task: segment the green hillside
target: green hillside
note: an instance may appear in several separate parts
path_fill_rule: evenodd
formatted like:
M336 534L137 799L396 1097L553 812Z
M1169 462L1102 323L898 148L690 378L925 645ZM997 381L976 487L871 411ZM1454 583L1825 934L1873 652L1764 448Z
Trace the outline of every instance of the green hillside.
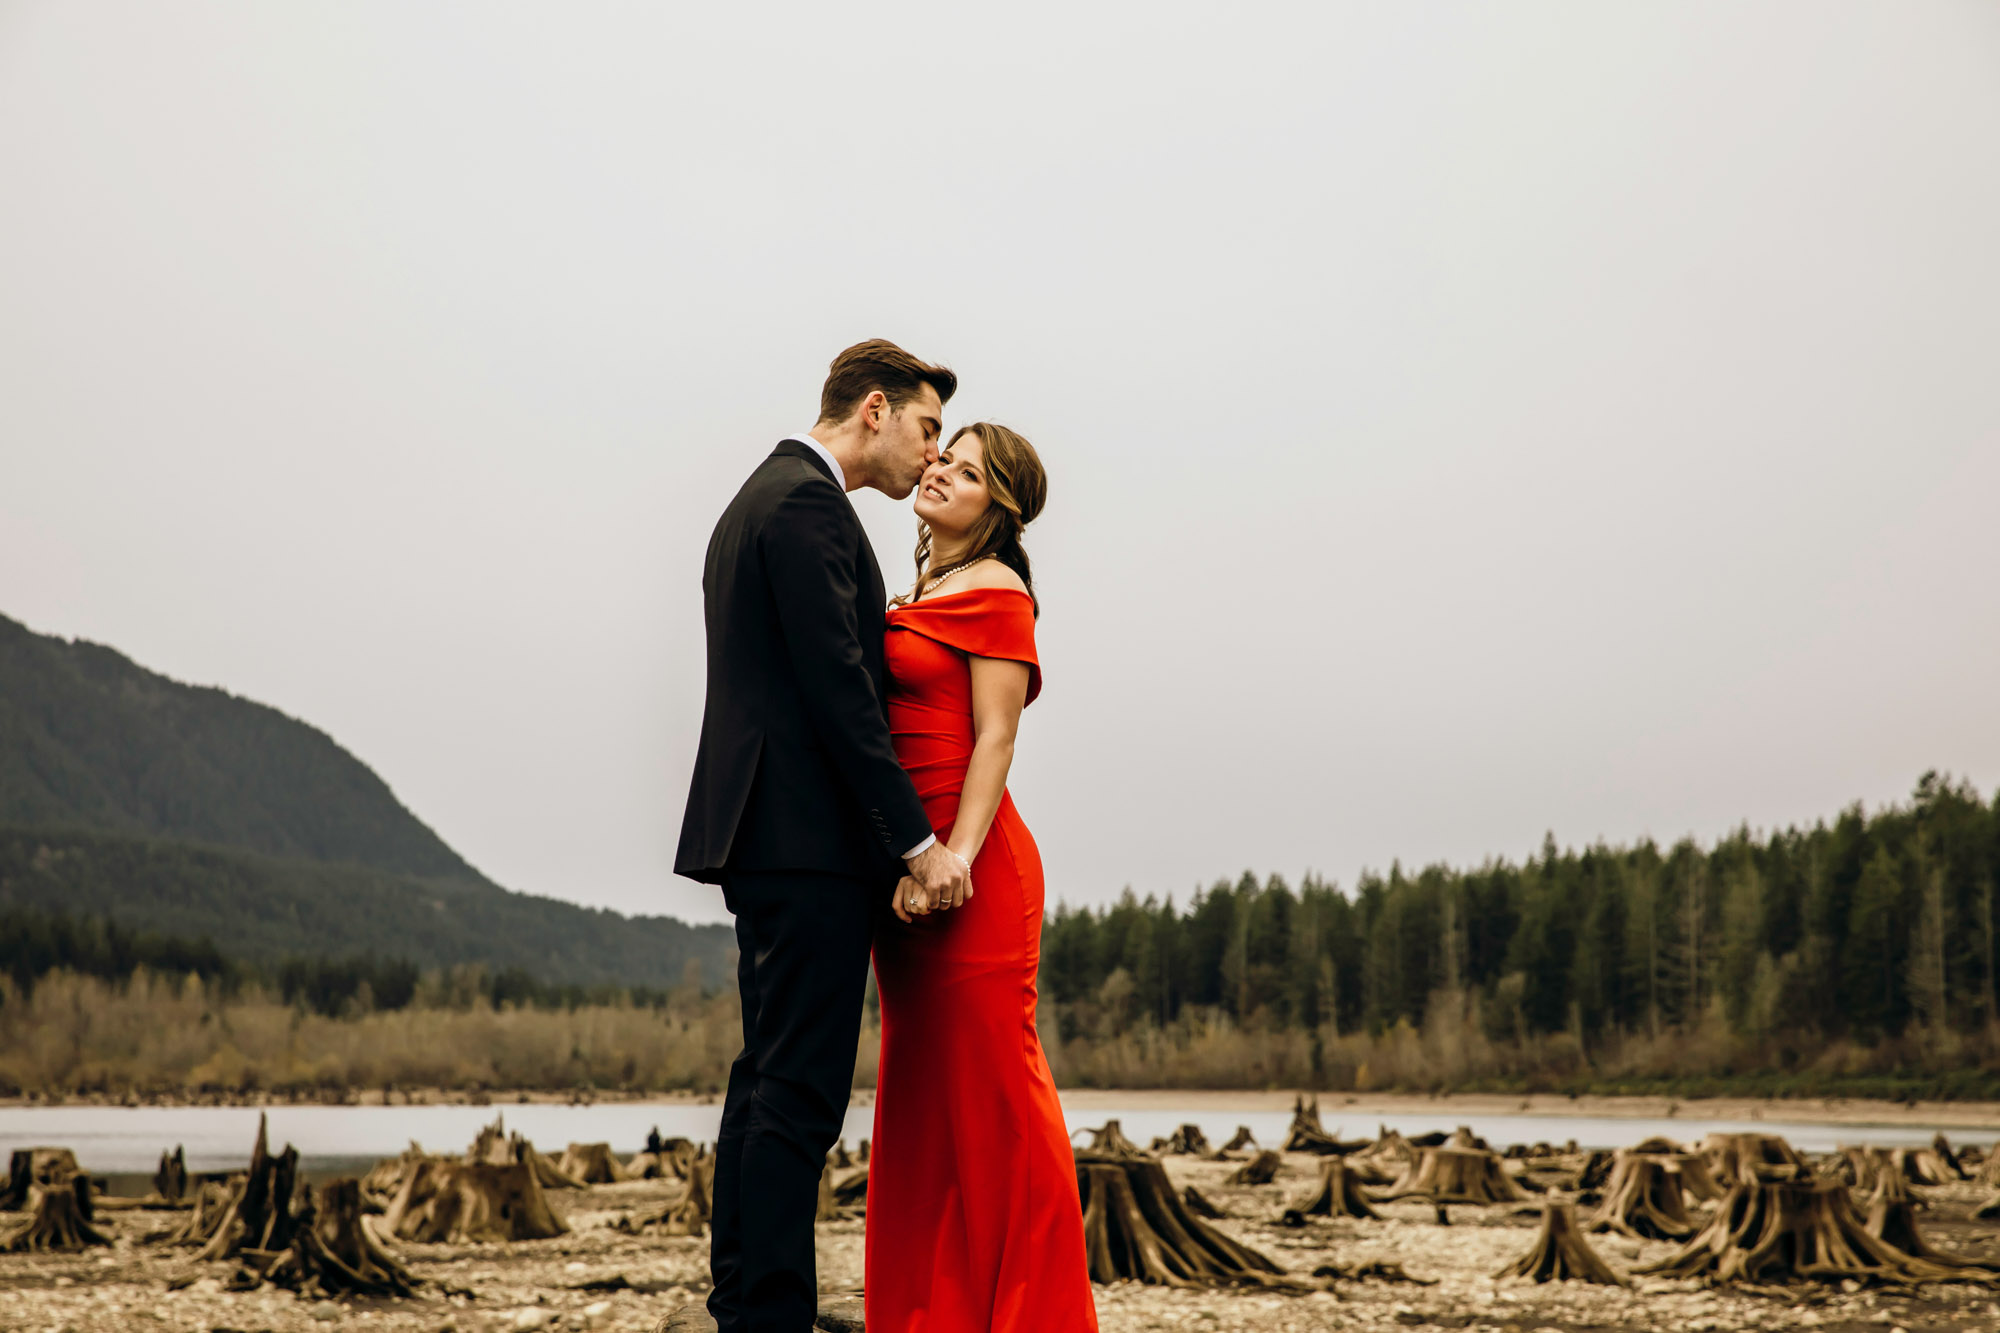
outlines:
M522 968L548 981L672 985L696 959L709 985L723 984L733 969L731 931L659 917L632 918L503 889L486 880L403 805L376 774L324 733L257 702L167 679L102 646L41 635L0 616L0 905L102 915L132 928L212 940L231 957L264 964L289 956L375 955L433 967L469 963Z
M410 875L476 877L476 872L399 802L380 778L323 732L270 708L214 688L187 686L142 668L107 646L40 635L0 615L0 825L82 828L224 845L290 859L350 863Z

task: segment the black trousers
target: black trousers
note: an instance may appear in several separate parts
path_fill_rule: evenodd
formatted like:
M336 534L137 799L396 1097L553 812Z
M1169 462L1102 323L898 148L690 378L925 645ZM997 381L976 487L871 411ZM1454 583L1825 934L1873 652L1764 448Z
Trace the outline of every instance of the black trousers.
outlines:
M711 1266L714 1288L707 1304L722 1333L807 1333L814 1324L818 1292L813 1230L824 1158L837 1140L850 1097L869 960L873 900L886 897L880 886L836 875L780 871L732 874L724 882L725 899L736 918L744 1048L732 1065L717 1144L712 1223Z

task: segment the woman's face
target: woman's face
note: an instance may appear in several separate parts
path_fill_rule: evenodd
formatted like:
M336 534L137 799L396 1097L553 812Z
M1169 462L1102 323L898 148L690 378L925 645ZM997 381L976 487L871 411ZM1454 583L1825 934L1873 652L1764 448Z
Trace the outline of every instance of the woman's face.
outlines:
M957 437L925 471L919 484L914 506L916 515L936 533L956 534L968 531L991 504L985 476L982 442L977 434L968 432Z

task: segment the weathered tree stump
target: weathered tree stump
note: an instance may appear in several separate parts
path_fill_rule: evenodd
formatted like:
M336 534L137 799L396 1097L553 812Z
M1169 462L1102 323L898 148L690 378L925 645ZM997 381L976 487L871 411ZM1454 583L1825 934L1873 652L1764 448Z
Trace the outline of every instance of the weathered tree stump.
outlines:
M397 1157L378 1161L361 1179L360 1186L365 1205L373 1212L382 1212L400 1191L406 1177L416 1164L432 1158L417 1142L412 1141L407 1149Z
M1386 1201L1418 1195L1438 1203L1492 1204L1523 1201L1527 1196L1501 1167L1501 1159L1489 1150L1448 1145L1418 1149L1418 1158L1379 1198Z
M518 1160L526 1161L535 1174L539 1185L545 1189L585 1189L586 1183L564 1171L550 1158L536 1150L533 1144L518 1132L508 1135L504 1129L504 1117L496 1117L494 1124L481 1128L465 1158L468 1162L504 1166Z
M843 1210L865 1209L869 1175L868 1168L863 1166L834 1181L833 1194L835 1204Z
M62 1147L35 1147L11 1151L7 1184L0 1191L0 1211L15 1211L31 1207L35 1190L43 1186L63 1181L81 1172L72 1151Z
M1617 1155L1613 1173L1605 1189L1603 1202L1587 1223L1590 1232L1615 1231L1634 1238L1685 1241L1699 1229L1687 1213L1681 1176L1683 1155L1644 1153L1622 1150Z
M1986 1156L1975 1178L1977 1183L1986 1188L2000 1188L2000 1143L1996 1143L1995 1147Z
M1600 1284L1626 1286L1628 1281L1605 1263L1590 1246L1577 1223L1574 1203L1552 1193L1544 1196L1540 1228L1534 1245L1521 1258L1497 1271L1495 1277L1527 1277L1537 1282L1578 1280Z
M1258 1148L1257 1141L1247 1126L1240 1125L1234 1135L1219 1151L1226 1153Z
M1906 1179L1896 1174L1886 1174L1869 1200L1863 1226L1869 1234L1914 1258L1938 1265L1992 1272L1991 1267L1972 1260L1938 1251L1922 1236L1916 1224L1915 1212L1916 1200Z
M1892 1168L1906 1180L1916 1184L1938 1186L1965 1179L1954 1160L1938 1153L1934 1148L1896 1148L1889 1153Z
M1156 1140L1151 1149L1155 1154L1207 1156L1212 1150L1203 1133L1197 1125L1183 1124L1177 1128L1171 1136Z
M557 1165L560 1172L587 1185L617 1183L631 1178L622 1164L612 1153L607 1143L569 1144Z
M1179 1287L1199 1287L1235 1284L1286 1285L1280 1267L1266 1256L1240 1244L1190 1213L1175 1193L1163 1167L1156 1160L1088 1153L1077 1156L1077 1170L1090 1278L1097 1282L1131 1281Z
M833 1168L830 1162L823 1164L819 1183L815 1215L815 1222L837 1220L841 1215L834 1200L833 1189Z
M697 1156L697 1146L683 1136L662 1140L655 1129L649 1136L647 1149L626 1162L627 1179L687 1178Z
M1984 1220L2000 1219L2000 1195L1996 1195L1979 1205L1972 1211L1971 1216L1977 1219Z
M702 1236L705 1232L712 1217L712 1198L713 1158L709 1157L694 1165L680 1194L651 1210L624 1218L615 1224L617 1229L634 1235L656 1226L665 1235Z
M164 1200L179 1202L185 1198L189 1179L186 1167L183 1146L177 1145L171 1155L163 1151L152 1182L155 1194Z
M1365 1143L1342 1144L1337 1137L1326 1132L1320 1119L1316 1095L1309 1102L1302 1094L1295 1098L1294 1116L1283 1146L1284 1151L1332 1155L1356 1152L1366 1147Z
M1335 1158L1321 1162L1318 1190L1296 1204L1294 1209L1305 1216L1330 1216L1381 1219L1361 1190L1361 1183L1343 1159Z
M1182 1193L1183 1204L1192 1215L1202 1218L1214 1220L1223 1218L1228 1215L1208 1200L1195 1186L1191 1184L1184 1187Z
M1269 1184L1273 1181L1282 1164L1281 1153L1265 1149L1249 1162L1240 1167L1227 1178L1227 1184L1253 1186Z
M229 1213L237 1182L200 1181L194 1184L191 1209L178 1225L158 1239L157 1243L178 1246L190 1245L203 1246L214 1236Z
M1970 1179L1970 1174L1961 1161L1959 1154L1954 1151L1948 1139L1941 1131L1934 1135L1931 1150L1949 1170L1950 1178L1958 1180Z
M1358 1157L1362 1161L1389 1168L1399 1177L1409 1164L1416 1162L1420 1150L1399 1132L1380 1126L1376 1139L1365 1147Z
M1872 1281L1911 1287L1923 1281L1980 1280L1972 1271L1915 1257L1868 1233L1854 1207L1848 1187L1836 1181L1808 1178L1751 1179L1733 1187L1707 1226L1673 1256L1635 1271L1674 1278L1765 1284L1799 1279Z
M309 1296L415 1297L420 1280L371 1234L363 1220L361 1188L354 1178L331 1180L317 1192L317 1203L310 1192L300 1210L293 1242L261 1274L265 1280Z
M1098 1129L1078 1132L1091 1134L1091 1143L1087 1151L1094 1153L1136 1158L1146 1156L1143 1150L1125 1136L1120 1121L1114 1118Z
M90 1219L90 1178L78 1171L65 1178L34 1186L28 1216L0 1233L0 1252L14 1253L27 1252L72 1251L94 1246L111 1246L113 1240L93 1226Z
M1715 1133L1705 1137L1695 1151L1703 1159L1713 1180L1725 1190L1760 1180L1793 1178L1807 1174L1807 1166L1802 1157L1781 1137L1757 1133Z
M531 1157L534 1149L524 1140L517 1140L506 1164L431 1157L413 1164L383 1218L384 1231L397 1238L426 1243L457 1243L538 1239L566 1234L570 1227L550 1208Z
M268 1151L266 1116L261 1113L249 1170L236 1181L223 1213L196 1258L205 1262L235 1258L242 1250L277 1251L289 1248L296 1227L297 1150L288 1144L275 1158Z

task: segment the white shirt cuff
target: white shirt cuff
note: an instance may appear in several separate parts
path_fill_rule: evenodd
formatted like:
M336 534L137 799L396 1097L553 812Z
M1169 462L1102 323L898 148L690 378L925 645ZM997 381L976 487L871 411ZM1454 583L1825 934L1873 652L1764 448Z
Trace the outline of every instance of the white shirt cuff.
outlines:
M920 854L936 844L937 840L934 834L925 838L922 842L903 854L903 860L908 860Z

